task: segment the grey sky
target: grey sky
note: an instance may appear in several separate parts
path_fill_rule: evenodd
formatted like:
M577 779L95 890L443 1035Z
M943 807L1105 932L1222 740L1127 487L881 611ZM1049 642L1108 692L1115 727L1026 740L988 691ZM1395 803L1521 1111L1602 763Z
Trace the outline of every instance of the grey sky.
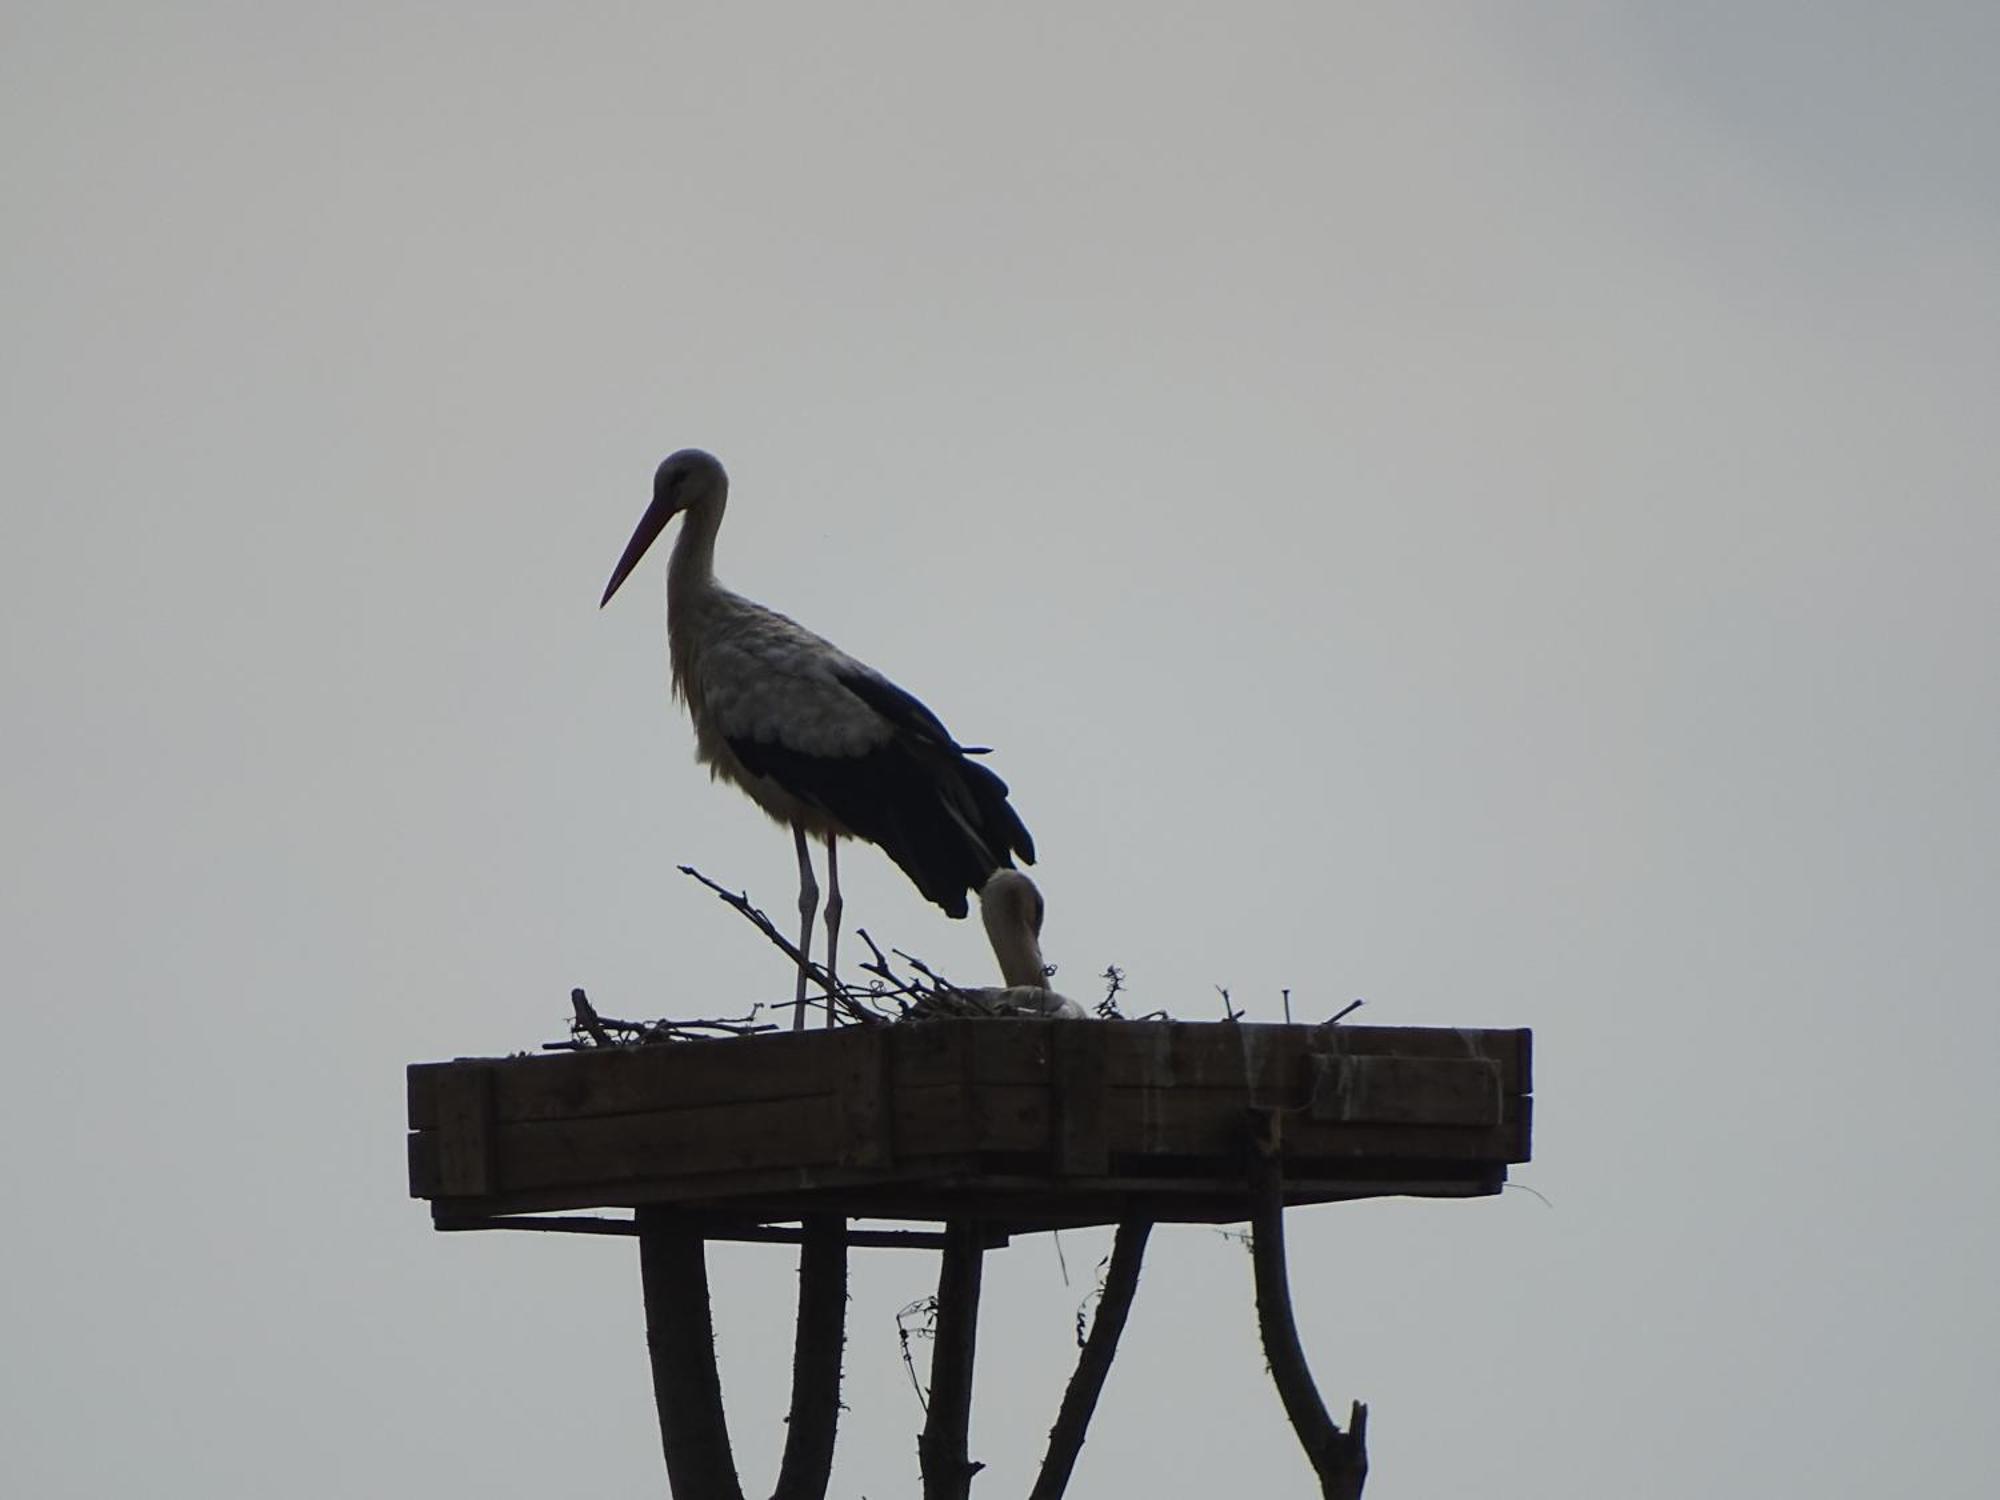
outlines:
M1048 951L1072 994L1115 961L1140 1005L1213 1016L1217 983L1264 1019L1367 999L1370 1022L1537 1028L1538 1158L1498 1200L1324 1207L1293 1218L1300 1318L1323 1390L1374 1403L1372 1496L1986 1495L2000 1367L2000 1232L1989 1101L1995 1050L2000 348L2000 15L1987 6L1097 7L294 7L9 5L0 53L5 339L0 941L15 1006L1 1061L0 1442L10 1493L39 1497L660 1493L630 1246L498 1236L437 1237L403 1194L402 1064L553 1038L575 983L618 1013L707 1012L790 993L783 966L672 867L687 860L781 908L793 878L786 836L699 772L667 687L658 567L593 607L665 451L709 446L735 478L718 568L918 691L966 738L991 744L1042 850ZM1186 1228L1158 1235L1077 1493L1310 1494L1253 1341L1241 1248ZM1106 1239L1019 1244L991 1264L974 1441L985 1496L1020 1493L1068 1369L1072 1310ZM893 1312L929 1288L928 1258L860 1257L835 1495L912 1495L917 1412L896 1356ZM768 1485L780 1436L792 1258L745 1249L719 1263L725 1381L747 1484ZM850 920L969 976L989 968L977 926L944 921L876 854L844 864Z

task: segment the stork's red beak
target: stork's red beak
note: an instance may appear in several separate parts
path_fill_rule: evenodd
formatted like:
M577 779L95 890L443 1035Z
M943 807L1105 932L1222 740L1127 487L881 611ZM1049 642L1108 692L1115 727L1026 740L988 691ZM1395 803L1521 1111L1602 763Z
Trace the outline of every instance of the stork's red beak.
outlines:
M611 577L600 603L600 609L605 605L641 560L650 547L681 507L671 491L657 494L635 530Z

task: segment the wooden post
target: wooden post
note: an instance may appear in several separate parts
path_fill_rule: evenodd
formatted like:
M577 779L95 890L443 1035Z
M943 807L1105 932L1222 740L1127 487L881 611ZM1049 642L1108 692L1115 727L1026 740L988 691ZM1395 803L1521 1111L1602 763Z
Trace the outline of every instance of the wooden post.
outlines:
M1149 1221L1131 1220L1119 1224L1102 1296L1094 1320L1050 1434L1049 1445L1029 1500L1062 1500L1087 1432L1087 1427L1105 1383L1136 1289L1144 1250L1152 1225Z
M823 1500L829 1484L837 1429L847 1295L848 1248L846 1219L836 1215L810 1215L802 1221L799 1304L793 1374L793 1388L786 1441L773 1500Z
M1262 1110L1263 1128L1254 1130L1248 1161L1252 1196L1252 1250L1257 1316L1267 1360L1287 1415L1318 1478L1325 1500L1360 1500L1367 1472L1366 1439L1367 1407L1359 1401L1352 1402L1349 1431L1343 1432L1330 1419L1306 1363L1291 1308L1283 1233L1284 1202L1280 1151L1282 1114Z
M971 1479L985 1465L969 1460L968 1439L984 1246L978 1222L958 1217L948 1221L940 1275L928 1415L919 1443L923 1500L968 1500Z
M642 1207L637 1210L646 1329L659 1422L671 1493L680 1500L743 1500L723 1410L716 1359L703 1235L669 1209Z

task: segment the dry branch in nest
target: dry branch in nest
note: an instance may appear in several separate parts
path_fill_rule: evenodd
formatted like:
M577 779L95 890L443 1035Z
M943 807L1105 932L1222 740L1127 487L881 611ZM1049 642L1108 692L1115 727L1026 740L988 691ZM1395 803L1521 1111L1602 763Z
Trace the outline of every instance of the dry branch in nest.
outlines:
M777 1030L775 1023L756 1021L757 1009L742 1017L675 1021L671 1020L633 1021L604 1017L597 1013L582 988L574 988L570 994L573 1013L570 1039L543 1044L543 1050L587 1050L593 1048L755 1034Z
M864 927L856 930L871 956L858 966L866 981L848 984L819 963L805 960L809 986L819 992L811 1002L830 1001L840 1024L866 1025L966 1017L1039 1017L1045 1013L1018 992L997 987L958 985L915 955L894 946L885 951ZM630 1021L601 1016L580 988L571 993L573 1015L568 1039L543 1044L543 1050L583 1050L757 1034L779 1030L779 1023L760 1019L764 1014L790 1008L792 1001L753 1004L745 1015L727 1017ZM802 962L797 947L744 892L731 890L687 864L679 870L699 883L750 924L796 968ZM1093 1013L1100 1020L1127 1020L1119 1002L1126 993L1124 970L1109 964L1100 977L1106 988ZM1225 1011L1231 1021L1243 1017L1221 988ZM1154 1010L1130 1019L1171 1020L1165 1010ZM1334 1024L1362 1003L1358 999L1323 1024ZM1290 990L1284 992L1285 1011L1289 1020Z

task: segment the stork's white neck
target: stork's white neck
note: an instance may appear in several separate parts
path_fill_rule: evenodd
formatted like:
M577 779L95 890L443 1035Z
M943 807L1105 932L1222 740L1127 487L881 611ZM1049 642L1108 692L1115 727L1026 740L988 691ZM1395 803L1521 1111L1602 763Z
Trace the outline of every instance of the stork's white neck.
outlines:
M716 539L726 503L726 490L702 496L684 511L668 566L668 634L673 683L677 692L693 707L693 651L701 632L692 626L693 618L703 612L718 590L713 564Z
M698 594L714 587L714 553L716 539L726 504L726 491L702 496L684 511L669 563L668 578L670 603L676 595Z
M982 906L982 914L1005 985L1012 987L1046 988L1049 981L1039 944L1026 915L1011 901L1003 900Z

